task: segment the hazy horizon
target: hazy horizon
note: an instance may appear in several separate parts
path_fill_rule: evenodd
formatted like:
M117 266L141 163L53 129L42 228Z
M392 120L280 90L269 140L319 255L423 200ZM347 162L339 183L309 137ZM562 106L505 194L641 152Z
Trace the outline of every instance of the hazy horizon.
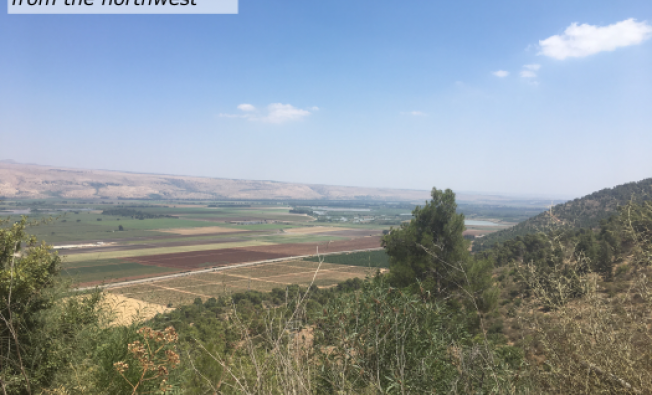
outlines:
M552 199L556 201L561 200L571 200L582 196L559 195L549 194L515 194L496 191L460 190L454 190L455 193L469 196L476 195L480 195L486 197L499 197L519 199L525 200L530 199L539 200ZM142 172L123 170L99 168L91 168L69 167L73 169L94 170L99 171L120 172L134 174L161 175L185 177L193 177L223 179L232 179L227 177L211 176L200 176L192 174L170 173ZM270 179L266 180L260 179L247 179L247 181L264 181L284 183L290 183L310 185L320 185L350 187L361 187L358 185L332 184L322 184L310 182L296 182ZM49 167L68 168L65 166L58 166L54 164L34 163L25 163L9 158L0 158L0 163L5 163L21 165L28 165ZM433 187L444 189L449 189L445 186L434 185L430 188L423 189L397 188L390 186L378 185L380 186L370 186L367 188L388 189L397 189L430 192ZM617 185L604 187L611 188Z
M438 3L424 0L402 3L365 0L323 2L250 0L241 2L238 15L16 15L0 14L0 149L0 158L64 167L282 182L425 190L434 187L507 196L577 197L621 184L652 177L652 132L652 2L639 0L614 3L597 3L586 0L516 1Z

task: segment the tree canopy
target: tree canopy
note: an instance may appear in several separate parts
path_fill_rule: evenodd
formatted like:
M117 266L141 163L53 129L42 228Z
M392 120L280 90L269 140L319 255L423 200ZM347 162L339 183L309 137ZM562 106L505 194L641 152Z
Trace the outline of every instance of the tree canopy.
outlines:
M443 292L447 289L456 288L457 265L470 259L468 249L469 245L462 235L465 229L464 222L464 214L457 214L457 206L454 193L449 189L444 191L433 188L431 193L432 199L422 207L418 207L412 212L414 217L409 224L403 224L384 237L382 242L390 259L391 282L397 286L405 286L417 281L432 280L436 286L438 292Z

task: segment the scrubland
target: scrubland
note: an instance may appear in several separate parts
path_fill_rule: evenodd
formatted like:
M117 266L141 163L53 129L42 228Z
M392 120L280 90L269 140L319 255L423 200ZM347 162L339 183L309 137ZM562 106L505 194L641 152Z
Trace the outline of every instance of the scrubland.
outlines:
M263 265L256 269L240 268L113 290L113 294L154 303L161 309L155 316L130 317L131 323L116 321L116 312L101 291L77 295L60 275L60 258L30 235L28 221L2 224L1 339L0 392L7 394L130 394L160 393L197 394L398 394L417 393L486 394L646 394L652 391L652 368L650 268L652 261L652 203L633 203L619 209L617 214L594 228L556 230L524 235L472 256L453 192L433 190L431 202L415 210L413 219L382 237L383 251L325 256Z

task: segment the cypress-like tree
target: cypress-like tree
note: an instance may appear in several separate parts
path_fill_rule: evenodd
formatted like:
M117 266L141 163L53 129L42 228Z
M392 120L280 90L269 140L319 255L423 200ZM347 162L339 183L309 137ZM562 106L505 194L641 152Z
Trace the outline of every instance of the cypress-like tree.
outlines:
M469 242L463 238L464 224L464 214L457 214L457 206L454 193L449 189L444 191L433 188L431 194L432 200L421 207L417 207L413 212L414 217L409 224L403 224L398 229L394 229L383 238L383 246L390 258L390 276L392 284L396 286L406 286L418 281L430 280L438 294L445 293L460 286L463 281L459 268L460 263L470 262Z

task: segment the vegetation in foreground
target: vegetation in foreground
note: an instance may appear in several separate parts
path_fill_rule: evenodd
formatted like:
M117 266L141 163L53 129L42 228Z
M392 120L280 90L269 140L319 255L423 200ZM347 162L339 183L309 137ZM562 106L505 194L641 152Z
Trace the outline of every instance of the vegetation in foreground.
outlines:
M215 394L403 394L407 393L498 394L647 394L652 388L652 344L648 324L652 306L648 275L652 256L652 204L627 205L598 231L562 231L519 238L483 254L470 255L468 241L462 237L464 217L457 213L454 193L433 189L431 202L414 210L414 219L389 233L383 240L391 272L328 289L289 287L268 293L250 292L193 303L132 327L107 327L112 316L100 306L101 293L75 296L59 279L57 255L27 235L28 222L4 223L0 235L1 268L0 279L0 390L4 394L138 394L152 393Z

